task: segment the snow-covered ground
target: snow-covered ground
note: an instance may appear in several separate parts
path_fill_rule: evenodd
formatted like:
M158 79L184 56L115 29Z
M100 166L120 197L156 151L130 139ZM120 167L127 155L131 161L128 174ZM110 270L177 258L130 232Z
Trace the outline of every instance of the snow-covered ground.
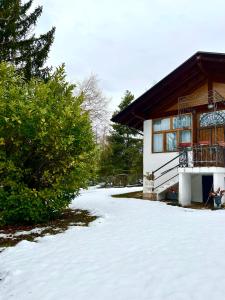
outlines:
M40 238L38 243L23 241L15 247L7 249L0 254L0 300L6 300L91 300L152 300L159 299L182 300L186 299L199 300L225 299L225 211L192 210L169 206L163 203L133 199L121 199L109 197L112 194L125 192L129 189L92 189L85 192L78 198L74 200L73 207L88 209L101 217L92 223L90 227L72 227L62 234ZM132 187L129 191L136 190Z

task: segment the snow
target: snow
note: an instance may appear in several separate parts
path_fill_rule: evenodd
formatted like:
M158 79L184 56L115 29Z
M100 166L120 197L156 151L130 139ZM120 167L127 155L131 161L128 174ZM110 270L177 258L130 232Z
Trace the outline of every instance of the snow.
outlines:
M190 300L224 299L225 291L225 211L195 210L169 206L164 203L134 199L124 199L113 198L109 195L135 190L138 188L120 189L90 189L74 200L72 207L89 210L100 217L88 227L72 227L62 234L47 236L38 239L38 243L25 241L20 242L16 247L8 248L0 254L0 300L6 300L54 300L63 299L70 300L74 299L79 300L159 300Z
M33 233L37 233L39 234L43 231L49 228L50 227L44 227L40 228L35 228L30 230L24 231L21 230L14 233L4 234L5 233L0 233L0 238L2 238L17 237L23 235L29 235Z

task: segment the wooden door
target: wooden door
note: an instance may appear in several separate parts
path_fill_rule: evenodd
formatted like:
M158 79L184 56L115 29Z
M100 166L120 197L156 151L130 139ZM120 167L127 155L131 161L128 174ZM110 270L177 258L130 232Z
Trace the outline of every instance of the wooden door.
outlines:
M210 145L216 144L219 142L223 142L225 141L224 132L224 127L220 126L221 127L217 127L199 128L198 133L198 143L200 143L203 141L208 141Z

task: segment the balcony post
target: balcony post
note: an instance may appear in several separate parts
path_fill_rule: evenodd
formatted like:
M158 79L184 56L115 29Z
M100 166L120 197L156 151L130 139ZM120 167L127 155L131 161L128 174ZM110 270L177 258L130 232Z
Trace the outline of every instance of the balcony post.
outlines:
M189 173L179 173L179 203L183 206L190 206L191 204L191 174Z

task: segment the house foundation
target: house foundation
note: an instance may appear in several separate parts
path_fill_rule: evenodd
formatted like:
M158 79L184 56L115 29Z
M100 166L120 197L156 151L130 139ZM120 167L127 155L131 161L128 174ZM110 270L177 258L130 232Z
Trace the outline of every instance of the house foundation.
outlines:
M148 193L143 193L143 199L148 200L157 200L157 193L151 192L146 192Z

